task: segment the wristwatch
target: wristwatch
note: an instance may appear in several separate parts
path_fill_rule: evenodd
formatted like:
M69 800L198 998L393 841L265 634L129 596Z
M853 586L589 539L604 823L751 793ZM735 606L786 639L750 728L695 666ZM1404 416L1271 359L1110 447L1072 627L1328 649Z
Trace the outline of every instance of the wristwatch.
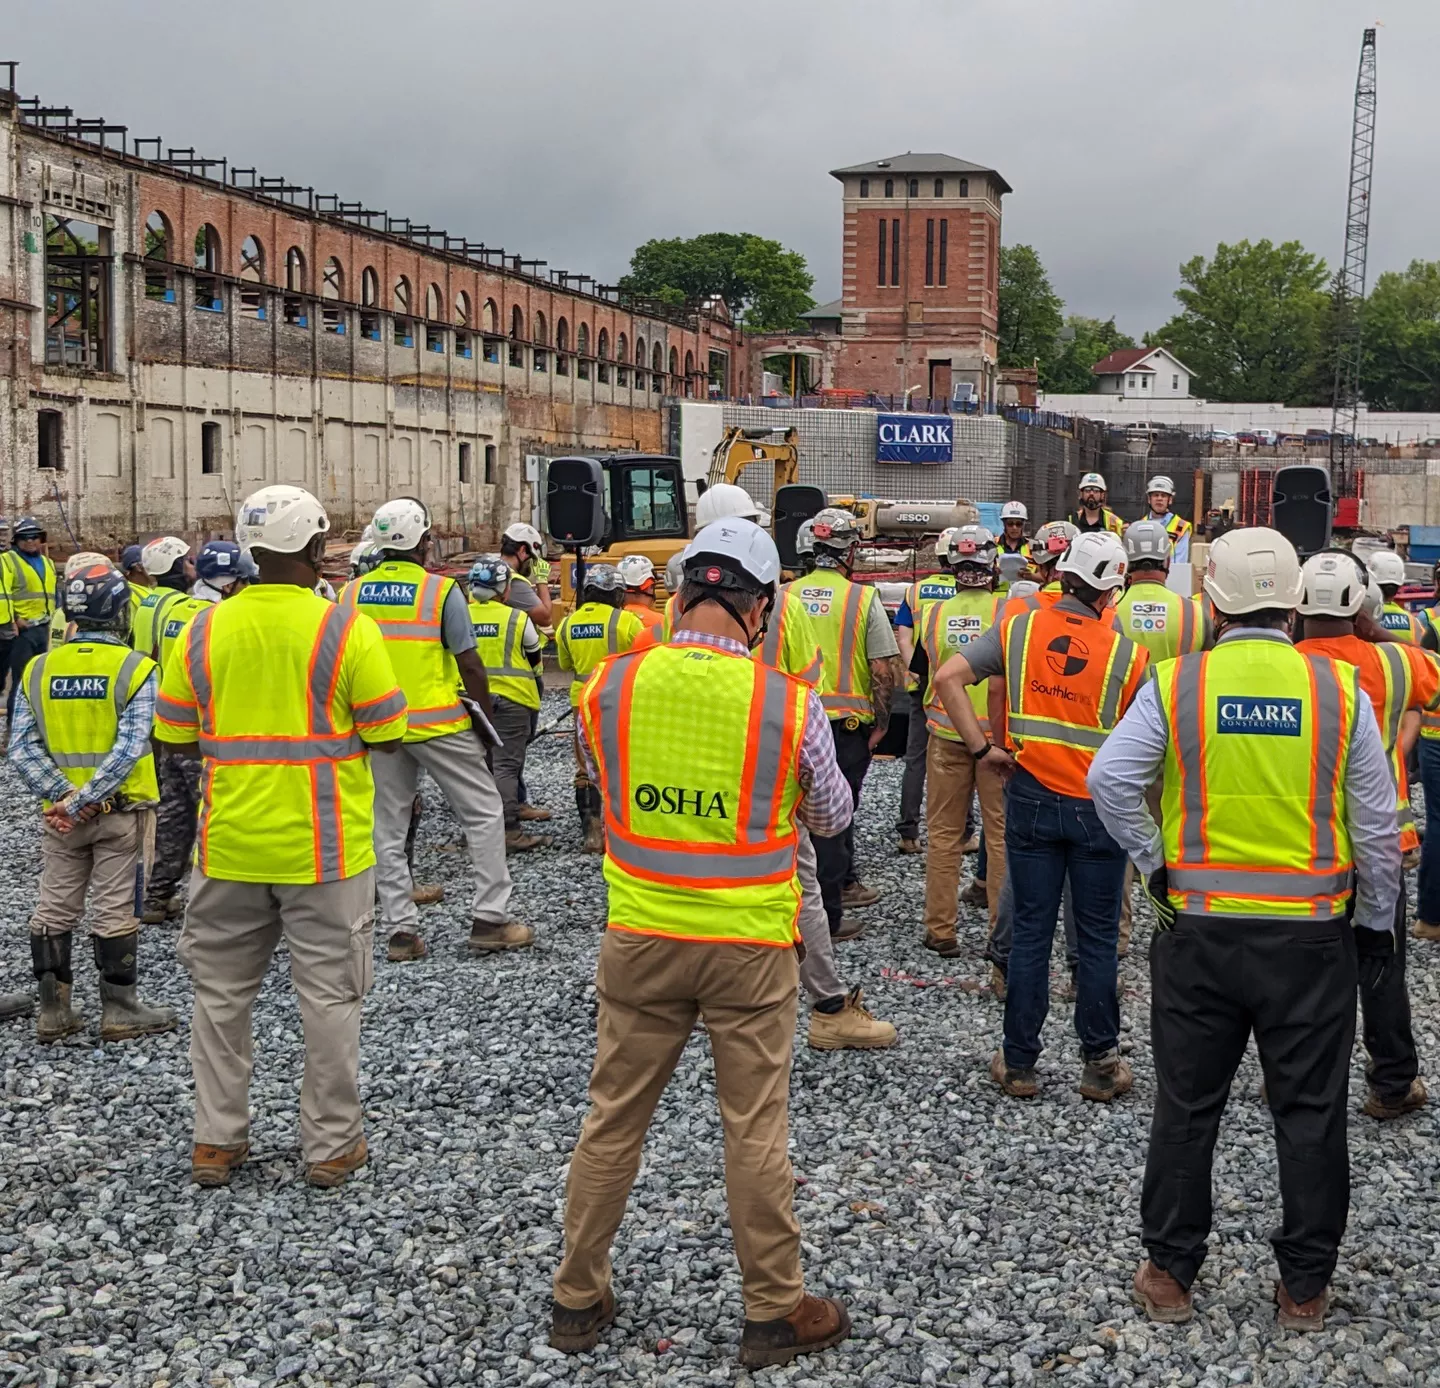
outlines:
M996 745L988 740L979 751L971 751L971 755L977 762L983 759L991 753L997 750Z

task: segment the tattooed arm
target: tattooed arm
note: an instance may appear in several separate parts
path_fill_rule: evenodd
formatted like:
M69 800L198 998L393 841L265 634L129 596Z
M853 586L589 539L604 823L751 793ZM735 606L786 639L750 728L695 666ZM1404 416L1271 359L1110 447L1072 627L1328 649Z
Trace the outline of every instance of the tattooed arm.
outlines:
M898 655L869 661L872 687L871 695L875 717L874 729L869 740L872 751L884 737L889 725L894 694L897 687L903 687L905 674L903 665Z

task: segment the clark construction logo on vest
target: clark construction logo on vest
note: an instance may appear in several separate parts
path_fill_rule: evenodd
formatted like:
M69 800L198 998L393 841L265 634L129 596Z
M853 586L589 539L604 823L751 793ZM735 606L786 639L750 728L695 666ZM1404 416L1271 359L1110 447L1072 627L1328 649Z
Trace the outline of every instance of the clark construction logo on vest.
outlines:
M637 808L645 812L656 812L667 815L689 815L695 817L728 819L722 792L640 783L634 790L633 799Z
M49 698L53 700L83 699L104 700L108 698L110 679L109 675L89 676L70 676L56 675L49 678Z
M572 623L569 629L569 635L571 640L594 639L604 638L605 633L605 627L603 623Z
M500 631L498 622L483 622L472 624L474 636L478 639L498 637Z
M1222 733L1241 733L1300 737L1302 728L1301 699L1266 699L1242 696L1217 696L1217 732Z
M384 580L362 582L359 594L358 603L380 606L391 606L404 607L414 605L418 585L412 583Z

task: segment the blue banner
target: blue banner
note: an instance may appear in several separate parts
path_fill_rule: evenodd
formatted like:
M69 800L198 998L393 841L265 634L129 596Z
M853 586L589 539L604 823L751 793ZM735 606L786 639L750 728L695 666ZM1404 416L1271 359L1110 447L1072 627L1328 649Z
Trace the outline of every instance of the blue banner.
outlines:
M934 464L953 461L953 422L949 415L903 413L899 414L878 414L877 419L877 462Z

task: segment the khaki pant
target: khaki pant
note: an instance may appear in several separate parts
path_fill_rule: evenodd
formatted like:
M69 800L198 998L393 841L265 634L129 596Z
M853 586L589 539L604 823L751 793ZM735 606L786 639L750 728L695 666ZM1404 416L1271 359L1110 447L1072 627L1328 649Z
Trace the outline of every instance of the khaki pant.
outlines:
M282 935L289 950L291 982L298 996L305 1043L304 1075L300 1095L301 1146L306 1162L330 1160L352 1149L364 1132L358 1080L361 1000L373 983L374 871L370 868L350 878L327 884L266 885L209 878L196 869L190 880L188 908L176 953L193 980L194 996L190 1054L195 1086L195 1142L231 1146L248 1140L248 1088L253 1067L251 1010Z
M797 1007L797 968L795 950L762 946L685 942L610 930L602 942L597 977L597 1052L590 1084L590 1108L571 1160L565 1208L565 1256L554 1277L554 1297L561 1305L578 1310L600 1301L611 1280L610 1249L640 1164L643 1142L659 1099L700 1016L708 1030L724 1134L725 1172L730 1222L741 1270L746 1317L762 1321L790 1315L803 1296L799 1226L793 1211L793 1175L788 1153L788 1091Z
M1127 859L1119 922L1118 952L1121 957L1128 953L1132 927L1132 889L1135 876L1135 865ZM1161 824L1162 779L1157 779L1146 791L1146 803L1157 824Z
M42 865L37 906L31 921L31 935L58 935L71 933L89 905L92 936L119 937L137 932L144 898L145 880L153 858L156 815L151 809L103 814L61 835L45 823L42 829Z
M990 931L994 930L1005 873L1005 805L1003 781L988 759L978 764L961 742L931 734L927 756L927 846L924 924L927 935L940 940L954 939L966 818L973 792L978 791L988 853L986 888Z
M818 882L815 848L808 829L798 825L797 874L803 892L797 920L805 950L805 957L799 966L800 983L816 1002L844 996L846 990L838 974L833 941Z

